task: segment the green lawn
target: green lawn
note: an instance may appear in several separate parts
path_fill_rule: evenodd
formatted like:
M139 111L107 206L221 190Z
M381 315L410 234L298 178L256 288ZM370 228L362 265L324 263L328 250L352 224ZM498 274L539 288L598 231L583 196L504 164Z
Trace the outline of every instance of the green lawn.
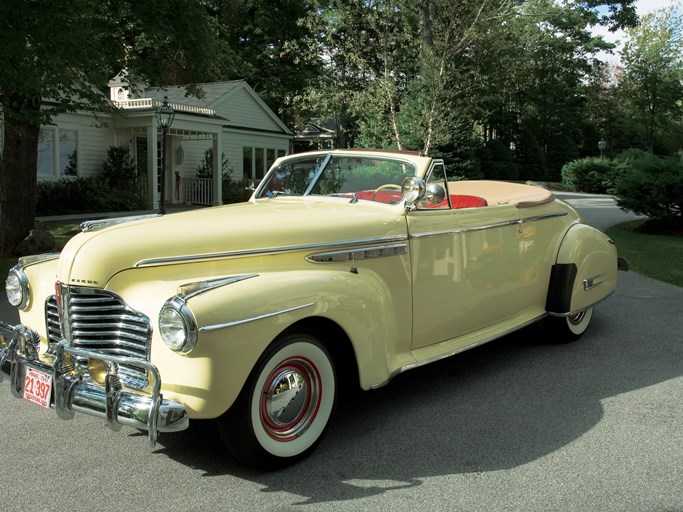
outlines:
M683 287L683 236L676 236L656 235L639 233L634 230L645 221L640 220L630 222L616 226L607 230L607 234L613 239L619 251L619 255L627 259L631 271L637 272L646 275L655 279Z

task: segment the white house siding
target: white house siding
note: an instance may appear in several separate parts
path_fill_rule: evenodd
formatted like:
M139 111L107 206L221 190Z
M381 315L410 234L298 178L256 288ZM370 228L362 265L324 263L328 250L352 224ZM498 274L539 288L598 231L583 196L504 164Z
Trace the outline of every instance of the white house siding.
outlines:
M105 116L100 118L100 122L106 122L107 126L97 125L94 116L87 114L76 114L68 113L58 115L54 120L57 126L43 126L42 130L73 130L77 132L77 160L78 176L90 176L99 174L108 148L116 143L114 131L111 126L111 119ZM53 176L39 176L39 179L48 181L58 179L62 176L57 175Z
M233 127L241 127L256 128L262 130L271 130L281 132L282 128L267 110L265 104L257 100L255 96L247 90L246 85L243 87L239 87L229 93L223 98L211 106L216 109L216 114L228 120L228 124Z

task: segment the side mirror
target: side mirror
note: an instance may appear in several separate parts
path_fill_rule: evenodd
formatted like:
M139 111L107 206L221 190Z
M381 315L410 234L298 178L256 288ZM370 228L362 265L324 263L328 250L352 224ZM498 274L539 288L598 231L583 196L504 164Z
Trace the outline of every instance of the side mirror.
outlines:
M439 183L433 182L428 185L426 191L425 196L430 203L434 204L438 204L442 202L446 197L446 192L443 186Z

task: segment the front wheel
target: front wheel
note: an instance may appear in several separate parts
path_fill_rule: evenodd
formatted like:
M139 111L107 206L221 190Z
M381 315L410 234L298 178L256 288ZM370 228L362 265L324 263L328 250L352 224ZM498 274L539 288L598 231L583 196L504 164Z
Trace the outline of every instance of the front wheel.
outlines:
M312 334L302 332L285 335L275 341L258 362L233 406L217 420L222 440L233 455L244 463L266 469L278 469L307 456L319 442L327 426L333 410L336 398L336 379L333 361L323 344Z
M546 328L551 341L557 343L566 343L578 340L585 332L588 328L592 318L593 312L593 307L565 317L554 317L550 316L546 318Z

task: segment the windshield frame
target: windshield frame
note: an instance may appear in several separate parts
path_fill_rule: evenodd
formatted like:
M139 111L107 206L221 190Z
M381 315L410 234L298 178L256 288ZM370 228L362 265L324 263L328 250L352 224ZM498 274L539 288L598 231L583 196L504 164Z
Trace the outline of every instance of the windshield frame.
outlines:
M402 180L406 177L419 177L432 167L429 164L430 158L404 155L399 152L394 153L382 151L344 151L335 150L324 152L310 152L287 155L276 160L264 178L256 188L252 197L255 200L272 199L283 196L292 197L336 197L356 202L360 199L393 206L404 203L400 190ZM387 169L387 182L376 186L369 185L361 190L345 191L341 190L336 193L314 193L316 187L323 182L323 177L333 162L347 163L353 160L359 160L358 168L363 167L363 162L371 162L376 165L368 169L379 168L383 161L406 167L400 180L388 178L393 169ZM302 193L291 193L279 187L282 191L269 190L277 173L282 171L285 166L313 160L318 158L318 162L315 169L311 169L310 181ZM384 185L392 185L397 188L391 201L376 200L377 189ZM355 168L351 165L344 172L350 172ZM364 176L361 172L360 177L372 178L371 173ZM363 197L371 193L371 197ZM383 178L379 175L380 183Z

